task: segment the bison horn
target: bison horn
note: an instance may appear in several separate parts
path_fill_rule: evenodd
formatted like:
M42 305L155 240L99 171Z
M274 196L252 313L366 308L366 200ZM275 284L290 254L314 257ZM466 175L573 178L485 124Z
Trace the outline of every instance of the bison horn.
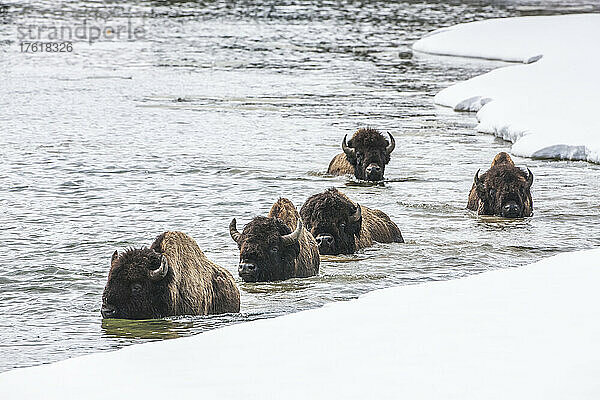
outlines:
M161 260L161 264L159 268L158 269L149 271L149 276L151 280L155 281L159 281L161 280L166 276L169 269L169 265L166 256L162 255Z
M342 148L345 154L350 157L355 157L356 151L354 148L348 146L346 142L347 135L345 135L342 142Z
M116 249L112 255L111 260L111 265L113 265L117 259L118 259L119 255L117 250Z
M236 220L237 219L233 218L229 226L230 235L235 242L238 243L241 236L241 235L237 229L236 224Z
M350 222L355 223L360 221L361 219L361 208L359 204L357 202L355 212L350 217Z
M296 230L293 232L289 234L282 236L282 241L285 246L289 246L294 244L298 242L300 235L301 234L303 225L301 220L299 217L297 224Z
M480 190L484 190L484 185L479 176L480 169L479 168L475 175L474 180L475 186Z
M528 173L527 182L528 188L530 188L532 186L534 178L533 174L529 168L527 168Z
M386 152L389 156L392 153L395 148L395 140L391 133L387 132L390 138L390 143L386 148Z
M481 181L479 175L480 170L479 168L475 175L474 179L474 183L477 185L480 185Z

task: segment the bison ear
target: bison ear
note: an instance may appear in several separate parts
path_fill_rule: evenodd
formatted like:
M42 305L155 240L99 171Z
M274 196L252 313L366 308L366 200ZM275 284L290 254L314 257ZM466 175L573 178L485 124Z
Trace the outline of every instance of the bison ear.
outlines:
M111 260L111 267L114 264L117 259L118 259L119 255L117 250L116 249L112 255Z

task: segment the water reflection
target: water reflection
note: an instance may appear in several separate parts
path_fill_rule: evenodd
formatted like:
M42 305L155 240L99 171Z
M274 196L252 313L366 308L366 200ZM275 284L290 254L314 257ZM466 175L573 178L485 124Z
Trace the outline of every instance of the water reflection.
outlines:
M143 320L109 319L103 319L101 325L101 329L104 336L108 338L135 339L153 340L177 338L183 336L188 336L191 329L198 333L239 322L249 321L263 317L255 314L243 313L238 314L228 314L205 316L180 316L161 319Z
M136 320L114 319L103 319L101 325L104 335L115 338L140 339L171 339L180 337L179 332L189 329L194 325L190 322L180 322L167 319L149 320Z
M456 278L493 269L525 264L559 252L600 245L600 226L589 222L600 218L600 166L577 162L525 161L537 177L532 193L536 207L533 219L505 221L475 217L465 207L474 172L509 144L474 131L475 118L432 106L432 96L444 86L505 64L411 56L410 44L434 28L486 18L520 15L527 5L550 11L559 5L568 11L592 4L588 1L424 1L315 2L286 0L265 6L264 2L124 1L117 3L77 0L11 3L0 11L0 68L4 73L0 91L0 187L3 250L0 254L0 333L0 371L143 342L190 335L232 324L314 308L332 301L347 300L378 288ZM236 315L171 318L147 321L101 320L98 311L112 251L131 246L147 246L164 230L181 230L194 237L209 258L237 276L238 251L226 229L233 216L244 222L265 214L280 195L290 198L299 209L308 196L334 186L360 204L385 211L401 228L406 244L376 245L353 256L323 257L319 276L274 283L248 284L238 281L243 311ZM88 15L103 17L119 6L147 28L147 40L77 44L72 55L20 54L15 45L17 25L77 25ZM393 132L398 142L383 183L375 184L325 174L331 158L339 153L342 135L368 125Z

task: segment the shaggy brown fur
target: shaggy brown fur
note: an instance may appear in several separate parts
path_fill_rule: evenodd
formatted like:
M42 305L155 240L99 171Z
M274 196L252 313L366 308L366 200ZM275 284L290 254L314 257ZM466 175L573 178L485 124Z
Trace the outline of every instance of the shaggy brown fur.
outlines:
M333 175L355 175L355 168L348 160L348 158L345 153L340 153L333 158L330 163L328 169L327 173Z
M491 167L492 168L498 165L505 164L512 166L514 166L515 165L512 159L508 153L504 152L499 152L494 158L492 162Z
M344 152L335 156L330 163L328 169L329 174L336 175L353 174L357 179L364 180L378 181L383 180L384 176L385 166L389 163L391 150L388 152L389 141L377 130L372 128L362 128L357 130L347 144L354 151L348 153Z
M321 254L350 254L362 248L369 247L375 242L387 243L394 242L400 243L404 242L401 232L395 223L382 211L361 206L361 219L355 220L357 205L346 196L335 188L331 188L322 193L311 196L305 203L301 209L300 214L307 227L318 242Z
M298 240L291 245L286 245L281 238L295 231L300 217L291 201L281 197L272 207L267 217L257 217L247 224L236 241L240 250L240 275L244 281L252 282L285 280L294 277L308 277L318 274L320 260L316 242L310 233L302 225ZM252 265L252 271L248 270L247 265ZM236 228L234 220L231 225Z
M274 218L278 218L284 222L292 231L296 229L297 225L297 222L300 217L295 207L291 201L285 198L279 198L273 205L270 210L268 216Z
M103 316L113 318L140 319L159 318L176 315L202 315L240 312L240 295L232 275L226 270L210 261L204 254L192 238L181 232L165 232L156 238L150 248L130 249L119 255L116 251L113 255L107 284L103 294ZM162 256L168 261L168 271L161 280L150 279L150 272L161 267Z
M467 208L476 212L480 215L492 215L506 217L528 217L533 215L533 202L530 190L533 180L533 175L528 169L528 174L516 167L509 154L501 151L494 159L489 170L482 174L477 173L469 195ZM509 213L507 209L511 204L515 208Z
M295 277L307 277L317 275L319 270L320 259L317 244L311 233L302 225L302 232L299 239L300 252L295 261ZM291 201L285 198L280 198L272 207L268 215L269 217L281 219L291 230L295 230L300 216L296 208Z

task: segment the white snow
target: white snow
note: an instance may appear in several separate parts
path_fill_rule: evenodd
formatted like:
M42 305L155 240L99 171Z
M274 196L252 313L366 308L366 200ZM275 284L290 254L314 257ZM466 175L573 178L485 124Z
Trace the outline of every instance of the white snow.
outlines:
M227 327L191 337L128 347L118 351L95 354L37 367L13 370L0 375L1 399L175 399L179 398L222 399L503 399L599 399L600 393L600 249L558 255L525 267L499 270L456 280L393 288L372 292L353 301L334 303L319 309Z
M600 52L597 47L600 36L600 14L582 14L580 15L544 16L495 19L463 24L437 30L417 41L412 48L416 51L433 54L492 59L525 63L526 64L501 68L454 85L438 93L434 99L435 103L453 108L458 111L478 111L479 131L493 134L513 142L512 152L517 155L529 157L571 159L600 163L600 118L598 114L600 103Z

